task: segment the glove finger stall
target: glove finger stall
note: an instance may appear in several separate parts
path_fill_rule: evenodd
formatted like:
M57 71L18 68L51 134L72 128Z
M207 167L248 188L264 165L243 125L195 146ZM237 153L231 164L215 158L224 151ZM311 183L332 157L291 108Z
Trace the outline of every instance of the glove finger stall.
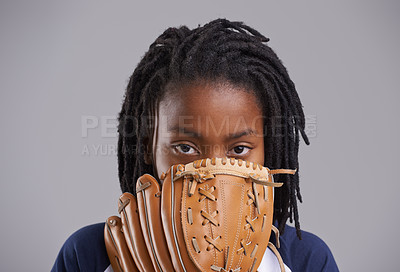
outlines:
M122 227L124 236L131 254L140 272L154 271L153 269L152 262L146 247L141 227L140 222L139 214L137 206L137 201L135 196L129 193L125 193L120 196L118 205L119 207L119 211L122 223Z
M127 245L125 241L124 235L121 230L122 226L121 219L116 216L112 216L107 219L105 226L104 235L107 253L109 257L110 262L113 268L116 272L131 271L135 272L139 271L136 266L131 256Z
M152 260L155 271L174 271L166 240L165 239L161 218L160 207L161 209L161 193L159 184L152 175L145 174L138 179L136 188L137 192L137 200L140 222L144 238L150 257Z

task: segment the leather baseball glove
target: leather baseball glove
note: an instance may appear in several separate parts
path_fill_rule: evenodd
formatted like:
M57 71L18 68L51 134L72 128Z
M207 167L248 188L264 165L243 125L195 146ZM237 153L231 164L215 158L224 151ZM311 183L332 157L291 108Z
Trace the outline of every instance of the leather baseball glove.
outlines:
M155 178L147 174L140 177L137 182L137 196L125 192L119 199L118 210L120 217L112 216L106 222L104 235L108 255L114 271L248 271L256 271L268 245L277 256L283 272L284 268L281 257L273 244L269 242L271 230L278 234L277 229L272 225L273 211L273 187L280 187L283 183L274 183L273 174L294 174L296 170L282 169L271 170L258 164L246 161L226 158L214 158L195 161L185 165L174 165L161 177L162 189Z

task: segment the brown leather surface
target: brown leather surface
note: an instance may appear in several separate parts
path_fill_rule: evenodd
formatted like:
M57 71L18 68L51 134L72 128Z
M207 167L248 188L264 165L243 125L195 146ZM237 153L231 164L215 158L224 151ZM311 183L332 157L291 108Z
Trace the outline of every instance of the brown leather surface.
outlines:
M125 192L120 198L118 204L120 217L112 216L107 221L104 233L107 252L114 271L256 271L268 245L271 232L273 213L273 188L282 185L273 181L273 174L293 174L296 170L282 169L272 170L257 164L240 160L222 158L214 158L194 162L184 165L173 165L163 177L163 187L161 192L159 183L151 176L146 174L139 178L136 185L137 197Z
M178 233L180 247L186 250L181 250L182 259L191 259L199 271L214 271L223 268L229 271L241 268L241 271L249 271L252 267L254 272L259 265L268 244L272 222L272 212L273 202L272 187L268 186L266 192L268 197L264 197L264 186L256 183L254 189L252 179L240 177L254 173L259 174L256 170L260 170L257 165L254 170L252 163L248 168L245 164L239 166L236 161L226 160L224 174L216 174L215 177L198 183L193 195L189 194L189 183L186 176L177 179L173 182L175 189L175 203L181 203L181 219L182 233ZM207 168L208 163L212 165L211 161L197 162L198 168L185 167L185 171L195 171L212 172L214 168ZM169 171L164 179L163 198L163 205L166 200L164 196L168 195L171 174ZM162 213L165 217L172 212L163 209ZM204 212L208 214L213 223L203 217ZM193 244L194 237L200 250L199 253ZM255 199L256 193L260 214L254 203ZM191 208L192 220L188 219L188 208ZM207 194L211 199L202 195L199 191L212 193ZM186 248L180 244L185 242ZM184 261L185 265L191 262ZM247 223L246 219L250 222L251 226ZM268 176L263 178L268 181ZM196 271L188 269L186 271ZM253 196L252 200L249 195ZM179 210L174 213L178 214Z

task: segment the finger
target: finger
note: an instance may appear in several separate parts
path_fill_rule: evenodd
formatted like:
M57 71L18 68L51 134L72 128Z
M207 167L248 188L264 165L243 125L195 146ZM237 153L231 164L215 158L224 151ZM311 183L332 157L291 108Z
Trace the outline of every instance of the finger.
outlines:
M136 198L135 196L129 193L124 193L119 199L119 213L121 217L122 223L122 227L125 238L127 242L128 247L135 262L138 268L141 272L154 271L153 268L152 261L147 250L143 236L141 228Z
M137 201L141 226L145 241L151 258L153 262L153 265L156 271L174 271L165 237L161 220L160 206L161 194L160 187L157 181L151 175L145 174L139 178L136 186L137 194Z
M108 218L105 225L104 234L106 247L110 262L112 267L115 272L132 271L136 272L138 270L133 260L126 243L125 238L121 230L122 224L120 218L116 216L113 216Z

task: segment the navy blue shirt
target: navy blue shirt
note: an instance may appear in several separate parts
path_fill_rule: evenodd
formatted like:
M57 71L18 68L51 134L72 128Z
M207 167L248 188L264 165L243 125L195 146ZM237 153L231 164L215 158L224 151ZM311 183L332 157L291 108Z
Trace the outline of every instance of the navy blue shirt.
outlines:
M301 271L314 272L327 271L325 272L335 271L339 271L333 256L327 245L320 238L313 234L305 231L301 231L302 236L302 240L298 239L295 228L286 225L284 234L280 237L280 248L278 249L285 264L294 272Z
M68 271L95 271L104 272L110 264L105 246L104 237L104 223L99 223L93 225L87 226L79 230L70 236L64 244L59 253L51 271L55 272ZM324 271L331 272L339 271L332 254L327 245L319 238L313 234L302 231L302 240L299 240L296 235L296 230L290 226L286 226L284 234L280 238L281 247L278 249L285 264L294 272L319 272Z

